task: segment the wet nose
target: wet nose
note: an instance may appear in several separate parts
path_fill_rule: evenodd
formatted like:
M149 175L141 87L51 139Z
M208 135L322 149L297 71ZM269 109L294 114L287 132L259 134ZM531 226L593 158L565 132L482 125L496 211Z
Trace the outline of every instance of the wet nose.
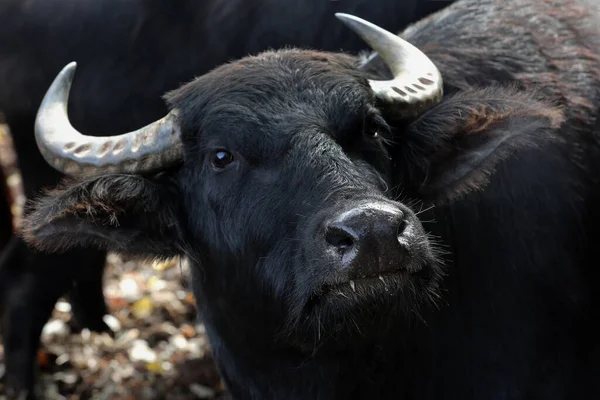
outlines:
M334 256L340 268L347 271L349 277L362 277L374 274L400 269L408 251L406 236L410 223L405 212L396 206L383 203L372 203L353 208L336 216L327 223L325 229L325 241L329 250Z

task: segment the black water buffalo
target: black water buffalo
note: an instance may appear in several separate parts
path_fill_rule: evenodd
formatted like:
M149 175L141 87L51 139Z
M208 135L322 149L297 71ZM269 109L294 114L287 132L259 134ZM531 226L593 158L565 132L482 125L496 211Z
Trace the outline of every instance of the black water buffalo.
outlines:
M306 0L284 1L246 0L142 0L120 1L110 0L69 2L61 0L0 0L0 107L13 134L27 197L34 197L41 188L58 184L61 175L47 165L40 155L33 138L33 129L36 112L43 95L60 68L73 59L78 60L80 68L73 86L70 113L76 127L96 135L103 135L151 122L168 110L160 95L227 61L265 50L270 47L299 46L335 51L342 50L355 52L364 47L364 42L335 22L334 11L355 13L396 31L432 12L447 5L453 1L385 0ZM32 252L21 243L11 247L10 262L0 268L0 285L6 289L1 292L7 315L4 319L4 334L9 380L17 380L16 386L29 387L31 383L31 363L40 332L56 300L76 282L71 297L76 318L82 325L95 330L107 329L101 318L106 312L102 291L102 272L105 256L104 251L79 250L52 257ZM4 216L10 217L9 208L3 207Z
M266 52L224 65L165 95L171 111L159 121L129 133L101 139L80 134L69 122L66 106L75 63L64 68L49 89L36 120L36 137L44 157L52 166L74 178L37 201L22 230L27 241L42 251L57 252L84 245L146 257L166 257L184 253L192 261L193 289L221 373L232 396L239 399L598 399L598 253L600 150L600 9L586 0L460 0L448 8L408 28L400 38L364 20L344 14L337 16L378 53L365 59L343 54L292 49Z

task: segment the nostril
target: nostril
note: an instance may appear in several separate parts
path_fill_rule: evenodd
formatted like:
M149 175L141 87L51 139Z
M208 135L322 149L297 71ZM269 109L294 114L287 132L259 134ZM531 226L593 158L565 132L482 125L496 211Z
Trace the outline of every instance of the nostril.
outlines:
M403 234L407 227L407 223L406 219L401 219L398 226L397 231L397 236L399 236Z
M327 228L325 236L327 243L341 251L345 251L354 245L355 240L352 234L346 229L342 227L331 226Z

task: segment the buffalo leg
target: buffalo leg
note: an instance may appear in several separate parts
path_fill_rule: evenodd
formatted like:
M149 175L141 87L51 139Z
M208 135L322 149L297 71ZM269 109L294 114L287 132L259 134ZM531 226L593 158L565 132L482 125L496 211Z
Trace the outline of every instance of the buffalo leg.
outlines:
M72 311L78 328L87 328L93 331L100 332L111 332L103 318L108 312L103 293L103 276L106 257L106 252L93 249L86 249L85 256L88 261L85 270L85 274L78 274L75 278L74 284L68 295L69 301L72 306ZM76 261L80 263L81 259Z

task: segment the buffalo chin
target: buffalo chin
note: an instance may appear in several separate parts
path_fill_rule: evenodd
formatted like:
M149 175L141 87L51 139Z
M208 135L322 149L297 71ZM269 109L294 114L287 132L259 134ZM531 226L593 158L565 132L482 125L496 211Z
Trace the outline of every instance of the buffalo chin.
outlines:
M442 276L442 267L436 260L432 259L421 263L420 268L404 268L375 275L370 275L332 284L324 284L314 291L304 305L301 317L296 328L307 336L323 340L329 337L336 337L336 342L342 337L350 340L353 336L359 340L369 333L369 329L377 330L384 326L405 320L422 319L424 311L436 305L439 298L439 286Z

